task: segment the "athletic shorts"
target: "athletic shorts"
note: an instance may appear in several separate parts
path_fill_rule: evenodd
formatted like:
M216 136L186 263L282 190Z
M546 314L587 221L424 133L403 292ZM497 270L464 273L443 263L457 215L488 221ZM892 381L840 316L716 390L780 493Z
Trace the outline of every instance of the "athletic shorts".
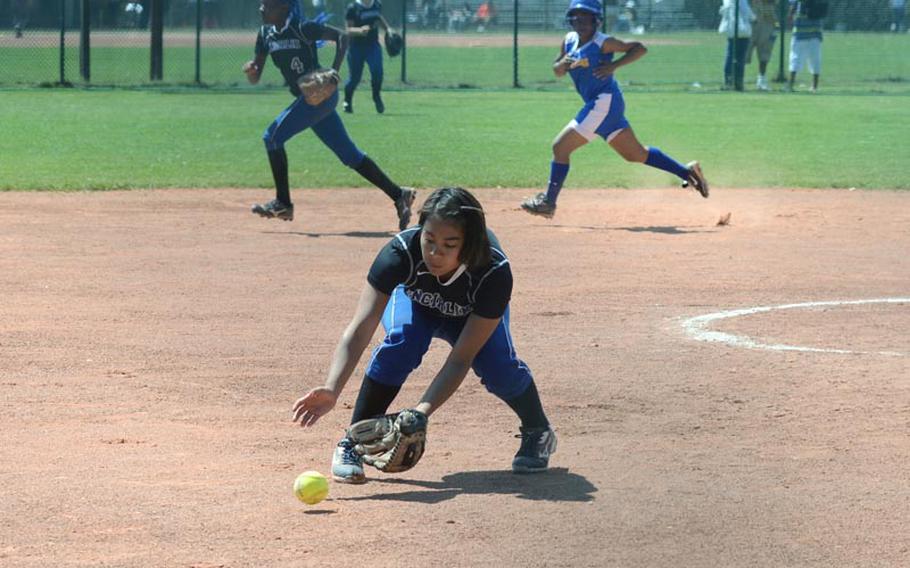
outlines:
M568 125L589 141L593 140L596 136L600 136L609 142L624 129L629 128L630 125L624 116L624 99L619 91L612 93L602 93L594 100L587 102L572 121Z
M432 340L438 338L454 346L468 318L446 318L429 313L418 306L406 295L402 286L397 286L393 292L382 316L382 322L386 335L382 343L374 350L366 370L366 375L376 382L391 386L401 386L412 372L420 366ZM508 308L490 337L474 358L472 369L487 390L504 401L511 400L525 392L533 379L529 368L516 354L509 328L509 310ZM430 369L422 373L425 381L435 376L437 369Z
M759 61L766 63L770 61L774 44L776 38L775 27L773 23L763 22L754 22L752 28L752 34L750 43L746 58L746 64L751 64L753 51L757 52Z
M800 40L793 38L791 41L791 46L789 62L789 68L791 73L796 73L800 72L806 63L811 74L816 75L820 75L821 69L821 40L817 38Z

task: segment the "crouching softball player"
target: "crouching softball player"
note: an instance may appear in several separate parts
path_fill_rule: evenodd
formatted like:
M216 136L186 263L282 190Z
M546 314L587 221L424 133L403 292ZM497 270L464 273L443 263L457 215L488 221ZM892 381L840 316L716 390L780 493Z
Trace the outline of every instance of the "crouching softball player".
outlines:
M398 234L379 252L370 269L356 312L338 344L325 385L312 390L293 404L293 420L308 428L332 409L381 320L387 336L373 352L355 404L351 424L386 413L410 373L418 367L434 336L452 344L452 350L415 409L430 417L457 389L470 369L474 370L487 390L504 401L520 418L521 445L511 464L515 473L545 472L549 458L556 448L556 437L545 414L529 368L516 356L509 329L509 304L513 282L509 262L493 233L487 229L483 209L474 196L464 189L447 187L435 190L420 209L419 224ZM335 480L350 483L365 483L363 459L348 436L339 442L333 457L332 473Z

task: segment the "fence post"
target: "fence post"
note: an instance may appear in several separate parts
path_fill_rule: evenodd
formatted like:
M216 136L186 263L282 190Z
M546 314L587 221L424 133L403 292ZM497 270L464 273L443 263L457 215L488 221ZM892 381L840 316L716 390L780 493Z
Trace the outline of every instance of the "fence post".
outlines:
M65 84L65 10L66 0L60 0L60 26L59 33L60 31L59 40L59 81L61 85Z
M518 21L519 5L519 0L513 0L513 79L513 88L520 88L519 77L519 63L518 59L519 55L518 46L518 37L519 25Z
M784 55L785 43L784 37L786 28L787 12L788 4L787 0L780 0L779 15L780 46L779 51L779 67L778 74L774 82L786 82L784 67L785 57Z
M402 14L401 27L402 39L401 62L401 81L404 85L407 83L407 8L407 0L402 0Z
M81 14L80 37L80 72L84 81L90 82L90 0L81 0Z
M195 83L200 84L201 82L201 40L202 18L202 12L203 0L196 0L196 26L195 49Z
M151 32L150 45L151 56L150 67L150 79L153 81L163 79L163 6L164 0L151 0L150 25Z

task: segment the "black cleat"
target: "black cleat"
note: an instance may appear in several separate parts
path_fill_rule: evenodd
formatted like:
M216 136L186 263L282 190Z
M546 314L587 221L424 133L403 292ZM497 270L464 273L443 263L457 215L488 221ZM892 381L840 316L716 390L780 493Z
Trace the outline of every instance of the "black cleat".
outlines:
M708 183L700 167L699 162L693 161L686 165L689 172L689 176L687 180L683 181L682 186L684 188L691 187L697 191L702 197L707 198L709 197L709 188Z
M545 472L548 468L548 461L551 454L555 453L557 445L556 435L552 428L547 428L528 429L520 428L521 434L515 437L521 438L521 445L512 462L512 469L515 474Z
M549 202L546 197L546 193L542 192L535 196L527 199L521 203L521 208L529 213L551 219L555 215L556 205Z
M294 217L294 208L293 204L286 204L281 201L275 199L263 205L259 204L254 204L252 208L253 213L265 218L275 218L287 221L292 221Z

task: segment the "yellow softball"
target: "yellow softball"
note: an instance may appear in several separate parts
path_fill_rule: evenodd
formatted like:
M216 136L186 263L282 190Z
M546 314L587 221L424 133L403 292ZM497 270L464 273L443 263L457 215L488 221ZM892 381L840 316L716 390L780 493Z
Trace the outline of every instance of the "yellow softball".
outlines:
M319 503L328 495L329 487L326 477L317 471L307 471L300 474L296 479L294 483L294 492L298 499L303 502L310 505Z

